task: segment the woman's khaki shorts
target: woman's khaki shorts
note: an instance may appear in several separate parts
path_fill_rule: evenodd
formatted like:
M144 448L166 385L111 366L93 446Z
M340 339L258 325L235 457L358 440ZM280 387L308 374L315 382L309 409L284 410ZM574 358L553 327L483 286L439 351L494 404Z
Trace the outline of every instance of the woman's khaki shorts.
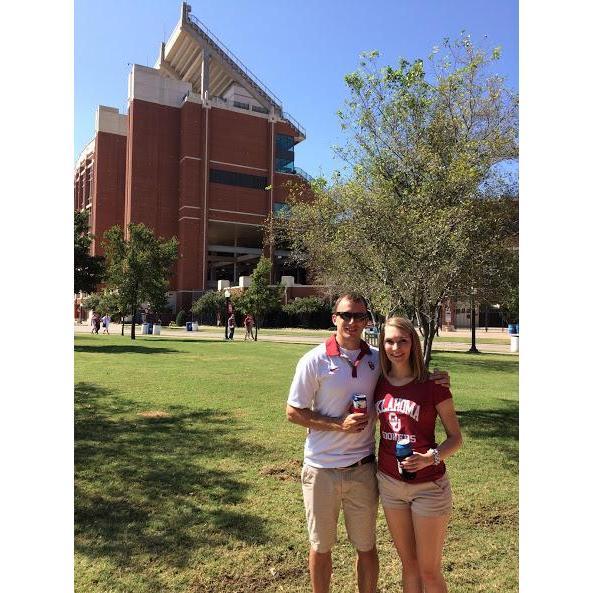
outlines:
M413 512L422 516L437 516L450 515L452 508L452 491L447 473L435 481L416 483L397 480L379 471L377 475L381 502L384 508L404 509L409 508Z
M375 536L378 501L378 493L376 475L376 461L353 468L333 469L317 468L304 464L301 475L303 494L310 544L315 551L322 553L329 552L336 542L339 511L342 506L348 538L359 552L370 551L375 545Z

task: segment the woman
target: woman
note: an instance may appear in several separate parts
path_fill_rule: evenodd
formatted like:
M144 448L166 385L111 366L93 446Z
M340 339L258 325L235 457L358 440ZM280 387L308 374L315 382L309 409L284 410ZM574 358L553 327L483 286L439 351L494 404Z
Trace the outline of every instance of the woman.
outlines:
M441 570L441 559L447 525L451 509L451 489L443 461L459 449L463 440L449 389L428 379L418 336L411 322L405 318L394 317L387 320L379 338L380 359L383 373L375 389L375 403L380 424L381 438L379 447L378 478L381 501L389 529L402 564L403 593L446 593L447 589ZM409 438L414 453L399 463L395 456L395 444ZM437 415L441 420L447 437L438 447L435 439L435 428ZM407 471L416 475L412 478L406 477Z
M254 340L253 331L252 332L254 320L251 314L249 313L245 316L244 321L245 333L244 340L248 340L248 337Z

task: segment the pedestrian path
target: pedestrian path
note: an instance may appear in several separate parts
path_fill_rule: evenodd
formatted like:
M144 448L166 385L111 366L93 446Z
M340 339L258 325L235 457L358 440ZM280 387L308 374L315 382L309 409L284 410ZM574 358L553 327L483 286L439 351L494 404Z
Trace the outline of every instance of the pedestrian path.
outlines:
M510 353L510 339L506 332L497 331L482 332L477 333L477 347L480 352L488 353L507 354L517 356L517 353ZM224 340L224 330L215 331L211 329L192 332L167 327L163 327L159 336L142 336L151 339L168 338L216 341ZM317 345L325 340L326 336L309 336L282 334L268 335L259 333L257 341L268 342ZM469 350L469 343L440 341L433 344L433 351L448 351L463 352ZM440 332L440 337L469 337L469 332L461 330L457 332ZM75 323L74 330L76 334L90 334L91 329L88 325ZM480 342L480 338L506 338L506 343L489 344ZM110 326L110 335L121 335L121 325L113 323ZM235 334L235 342L243 342L243 333L240 328ZM141 325L136 325L136 335L141 336ZM130 326L126 325L125 334L129 336Z

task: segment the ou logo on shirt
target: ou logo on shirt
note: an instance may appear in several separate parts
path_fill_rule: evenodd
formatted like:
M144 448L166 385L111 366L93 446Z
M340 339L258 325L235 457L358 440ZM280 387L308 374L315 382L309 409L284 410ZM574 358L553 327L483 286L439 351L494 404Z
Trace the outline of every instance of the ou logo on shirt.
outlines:
M394 432L398 433L401 429L401 422L396 412L390 412L388 416L388 420L389 424Z

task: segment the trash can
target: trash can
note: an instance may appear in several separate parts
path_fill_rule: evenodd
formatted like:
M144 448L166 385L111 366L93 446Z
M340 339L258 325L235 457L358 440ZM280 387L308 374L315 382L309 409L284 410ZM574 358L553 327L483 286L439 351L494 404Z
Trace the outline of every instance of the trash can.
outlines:
M191 332L192 330L192 322L190 321L191 322L186 322L186 330Z
M198 329L198 322L192 322L192 331L198 331L199 327Z
M155 335L160 335L162 326L159 324L154 324L152 330L152 334Z
M149 324L147 323L142 323L142 329L141 333L145 335L149 333Z
M513 353L518 353L519 351L519 335L517 334L512 334L510 337L510 352Z
M153 323L149 323L148 326L148 332L146 333L151 334L153 333Z

